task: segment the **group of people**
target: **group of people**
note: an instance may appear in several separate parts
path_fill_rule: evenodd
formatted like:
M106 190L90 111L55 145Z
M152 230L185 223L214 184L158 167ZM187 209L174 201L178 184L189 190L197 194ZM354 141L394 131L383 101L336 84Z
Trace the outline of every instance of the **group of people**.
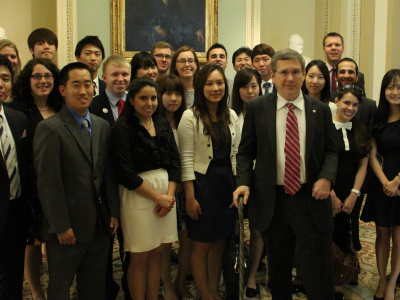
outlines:
M17 47L10 40L0 40L0 186L0 299L21 299L24 272L34 299L46 299L40 285L41 243L45 241L49 275L47 299L69 299L71 282L76 278L78 299L116 299L120 288L113 278L112 258L114 235L118 237L123 268L122 287L125 299L157 299L161 280L165 299L195 299L185 284L187 276L192 273L203 299L223 300L219 290L223 255L230 237L234 234L239 195L243 195L249 220L251 266L246 288L246 298L256 297L260 292L255 278L265 248L267 253L269 282L273 299L292 299L292 292L303 290L309 299L344 299L338 288L333 285L332 240L343 252L348 249L351 236L353 249L360 250L358 223L364 194L367 198L361 218L365 221L375 221L377 228L376 254L380 280L375 299L393 299L400 268L399 192L400 178L398 167L400 104L400 70L392 69L383 78L378 109L375 102L365 96L363 75L353 59L341 57L344 49L343 38L336 32L324 36L323 48L327 61L313 60L306 66L303 56L290 48L276 51L267 44L240 48L232 55L232 64L237 73L233 82L225 77L228 55L224 46L217 43L208 48L206 66L201 68L195 51L187 45L174 50L167 42L157 42L149 52L136 53L129 63L122 55L111 55L106 59L103 45L97 36L87 36L77 44L75 52L76 62L64 66L60 71L53 62L58 44L56 34L42 27L30 33L28 44L33 57L22 69ZM170 278L171 244L179 239L178 270L175 282ZM391 236L393 241L390 279L386 278ZM292 282L293 261L299 276ZM102 80L97 72L102 65Z

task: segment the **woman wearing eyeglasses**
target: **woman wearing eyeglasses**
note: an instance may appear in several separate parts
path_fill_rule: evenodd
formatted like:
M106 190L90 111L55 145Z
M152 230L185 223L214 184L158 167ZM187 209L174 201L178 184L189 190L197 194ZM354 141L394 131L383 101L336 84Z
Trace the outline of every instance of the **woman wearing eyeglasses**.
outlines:
M200 70L199 63L197 56L195 52L191 47L187 46L183 46L175 51L173 56L171 62L170 74L178 76L183 84L186 96L186 100L187 108L191 108L193 106L194 98L194 87L196 79Z
M382 81L378 108L370 124L369 129L371 137L371 143L372 149L369 158L369 162L375 176L370 183L370 188L364 209L361 218L365 222L375 221L376 227L376 257L379 276L379 284L373 299L395 299L395 295L396 281L399 275L400 267L400 158L400 69L392 69L385 74ZM386 274L390 251L390 240L392 236L392 251L390 259L391 267L391 273L389 281L387 281ZM378 153L382 159L378 161Z
M40 58L30 60L26 65L17 78L12 90L14 99L8 107L21 111L27 116L28 120L29 131L33 134L38 123L60 111L62 107L62 98L58 90L59 82L59 69L49 60ZM41 239L38 235L38 224L34 221L38 219L41 212L41 206L35 190L29 200L32 209L32 213L37 215L30 221L30 231L27 243L25 258L25 276L31 288L33 299L38 300L44 300L45 297L41 287L40 278L40 268L42 259L41 246ZM31 186L35 188L35 183Z

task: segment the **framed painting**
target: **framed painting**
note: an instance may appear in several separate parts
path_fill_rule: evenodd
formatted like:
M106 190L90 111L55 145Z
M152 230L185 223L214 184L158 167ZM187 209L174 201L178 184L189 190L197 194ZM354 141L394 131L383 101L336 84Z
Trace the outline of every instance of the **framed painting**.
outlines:
M218 36L218 0L111 0L111 45L113 54L121 54L130 60L134 54L140 51L150 51L153 44L159 41L164 41L170 44L175 50L184 45L190 46L195 49L197 55L201 63L205 63L206 59L206 50L213 44L217 42Z

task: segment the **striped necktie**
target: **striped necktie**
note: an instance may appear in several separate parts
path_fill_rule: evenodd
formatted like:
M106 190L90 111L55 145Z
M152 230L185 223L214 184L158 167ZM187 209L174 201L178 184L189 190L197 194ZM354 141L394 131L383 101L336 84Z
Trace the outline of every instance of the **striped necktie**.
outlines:
M18 161L15 147L13 148L11 147L10 140L6 131L3 125L3 121L4 121L2 116L0 116L0 138L2 150L3 155L7 170L10 181L10 198L13 199L17 198L21 196L20 183L20 179L18 167Z
M296 192L300 190L301 185L300 176L300 149L299 134L297 118L294 112L296 106L291 103L287 103L288 111L286 122L285 154L285 165L284 186L286 192L293 196Z
M271 84L270 82L265 82L263 85L263 86L265 90L264 96L265 95L269 94L269 88Z

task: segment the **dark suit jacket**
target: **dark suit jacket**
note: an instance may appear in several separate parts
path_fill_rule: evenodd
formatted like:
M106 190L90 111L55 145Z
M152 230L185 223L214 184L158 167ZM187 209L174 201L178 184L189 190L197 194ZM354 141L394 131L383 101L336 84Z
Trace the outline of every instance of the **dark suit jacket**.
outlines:
M377 108L376 101L373 100L365 97L362 97L362 101L357 112L356 117L368 128L370 122L375 113ZM332 92L330 101L335 103L335 99L337 96L337 92Z
M365 85L364 74L360 72L358 72L358 80L356 84L359 87L363 90L363 94L366 98L365 88L364 87Z
M245 185L250 187L249 216L255 227L261 232L266 231L274 215L277 174L276 162L277 158L276 129L277 93L270 94L261 96L249 102L247 106L247 110L242 133L242 137L237 156L237 186ZM337 151L334 139L334 129L330 108L319 101L304 94L306 126L306 150L305 157L307 184L308 205L312 219L319 232L328 232L332 230L333 226L332 210L330 197L324 200L317 200L311 196L314 183L320 178L327 178L333 183L335 182L337 163ZM256 158L256 164L253 172L253 162Z
M95 233L96 223L100 224L100 229L109 232L109 218L104 214L106 210L109 216L119 217L119 209L118 188L108 155L109 151L109 126L105 121L91 114L91 131L92 153L85 151L83 135L73 115L64 107L59 113L39 123L36 129L33 146L35 167L37 174L37 184L39 197L43 208L44 215L41 233L42 233L44 240L58 242L57 234L72 228L78 242L91 241Z
M24 197L28 196L30 189L28 174L29 154L31 151L31 145L29 142L29 132L27 131L28 125L26 116L22 113L3 106L4 112L13 137L17 153L19 171L22 190L22 196ZM10 198L10 181L3 156L0 151L0 236L3 231L8 218L8 214Z
M92 102L89 108L89 111L93 114L105 120L109 123L110 128L115 122L109 101L106 93L105 92L93 98Z
M106 85L106 83L102 80L100 78L100 76L98 81L99 83L99 95L105 93Z

